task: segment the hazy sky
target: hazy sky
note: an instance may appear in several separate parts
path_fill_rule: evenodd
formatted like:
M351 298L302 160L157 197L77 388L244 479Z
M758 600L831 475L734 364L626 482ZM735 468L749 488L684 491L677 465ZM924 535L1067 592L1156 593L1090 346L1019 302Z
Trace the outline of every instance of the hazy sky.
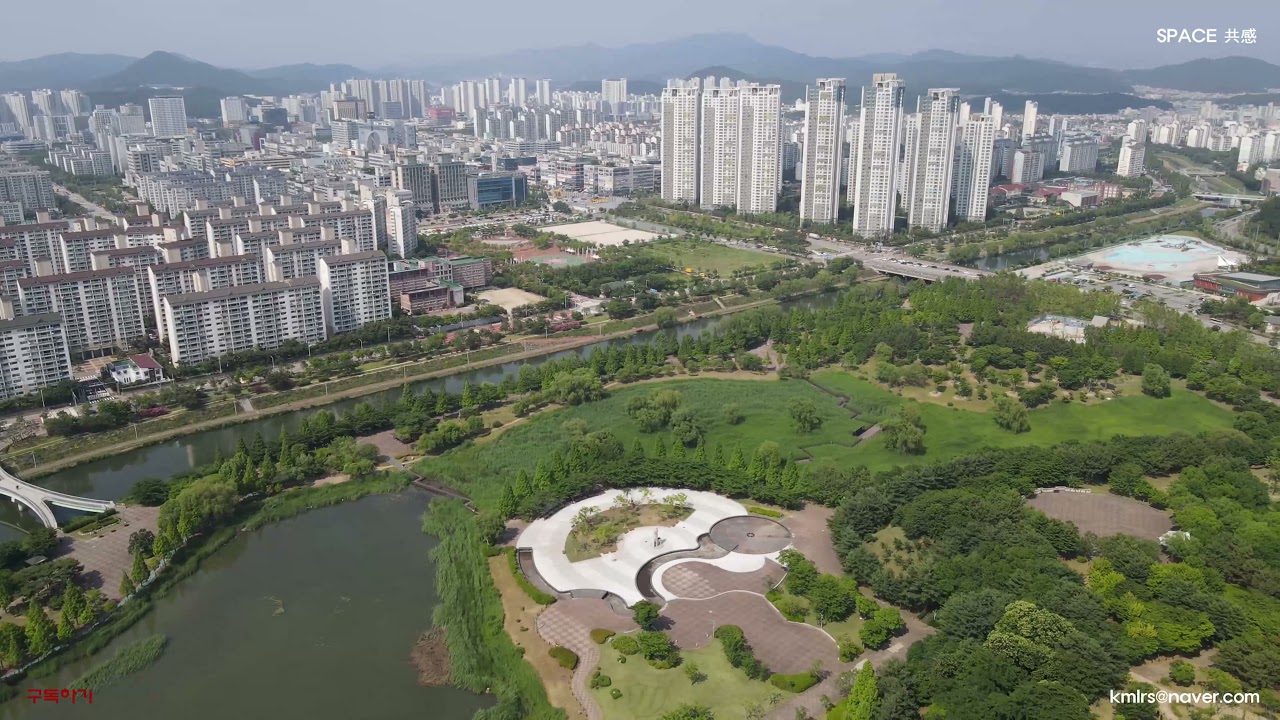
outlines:
M13 60L66 51L119 53L139 56L156 49L174 51L221 66L255 67L298 62L349 63L369 68L457 55L484 56L515 49L594 43L608 47L718 31L746 33L759 41L814 55L843 56L942 49L989 55L1019 54L1108 67L1148 67L1200 57L1241 54L1280 63L1280 4L1274 0L888 0L643 0L637 3L585 2L578 0L488 0L473 2L309 0L304 3L275 0L178 0L63 0L53 3L4 0L3 24L34 31L5 33L0 59ZM1160 45L1156 40L1157 28L1217 28L1219 43L1211 45ZM1256 44L1225 44L1223 34L1229 29L1256 28Z

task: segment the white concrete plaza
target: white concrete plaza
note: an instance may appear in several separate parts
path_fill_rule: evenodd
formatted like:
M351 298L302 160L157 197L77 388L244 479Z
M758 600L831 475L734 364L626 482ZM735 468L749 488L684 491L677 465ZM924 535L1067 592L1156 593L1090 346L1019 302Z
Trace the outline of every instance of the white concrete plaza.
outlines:
M679 493L685 494L693 511L689 517L673 526L656 528L660 543L655 547L655 527L638 527L624 534L618 541L616 551L578 562L570 562L564 551L566 540L572 530L573 520L581 508L594 507L602 512L614 507L614 499L623 494L623 490L613 490L569 504L550 517L533 521L517 539L516 548L530 550L536 570L551 587L561 592L580 590L602 590L618 595L628 606L644 599L637 586L637 573L649 560L669 553L697 548L700 537L708 533L713 525L726 518L748 515L746 509L738 502L710 492L659 488L652 488L651 503L657 503L667 496ZM729 560L740 553L732 553L725 559L728 568L759 569L765 555L741 555L741 560ZM639 488L631 490L632 497L640 499Z
M583 222L552 226L541 228L543 230L567 236L575 240L592 243L601 246L617 246L622 245L624 241L634 244L647 242L659 237L656 233L625 227L602 221L588 221Z

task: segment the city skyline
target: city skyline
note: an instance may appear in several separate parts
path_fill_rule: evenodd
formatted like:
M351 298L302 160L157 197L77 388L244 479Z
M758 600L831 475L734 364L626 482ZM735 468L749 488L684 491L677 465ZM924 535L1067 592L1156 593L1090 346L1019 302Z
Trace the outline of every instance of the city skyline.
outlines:
M762 43L812 55L837 58L943 50L986 56L1025 56L1116 69L1151 67L1205 57L1243 55L1280 63L1280 18L1261 0L1237 3L1228 17L1203 5L1184 0L1164 4L1156 14L1143 7L1086 0L1054 18L1055 34L1064 40L1056 45L1042 36L1017 32L1023 22L991 0L980 0L960 5L939 0L916 0L908 10L899 5L832 6L822 1L788 4L788 23L782 24L761 0L730 4L722 0L693 4L656 0L647 12L620 24L573 11L579 7L559 0L536 6L518 5L490 8L505 19L485 32L486 44L477 44L469 33L432 32L431 43L396 52L387 44L339 45L313 42L315 34L331 32L330 16L322 6L303 16L284 6L229 0L201 18L201 33L188 33L173 51L225 67L250 68L299 63L350 63L372 70L403 64L473 59L515 50L552 49L590 44L614 48L635 43L667 41L702 32L741 33ZM60 27L61 47L51 49L42 34L18 34L8 39L0 61L22 60L59 52L138 54L139 45L157 50L171 34L168 3L138 0L127 18L94 13L94 22ZM469 8L462 6L431 7L402 3L396 11L400 26L445 28L469 22ZM1155 31L1162 28L1212 28L1219 31L1217 44L1158 44ZM225 38L246 31L245 18L265 27L288 27L296 32L273 35L271 43L228 44ZM9 7L7 18L16 28L46 21L46 11L35 5ZM1225 42L1224 32L1231 29L1256 29L1257 42L1249 45ZM93 12L89 0L70 0L68 12ZM912 33L899 33L905 16L911 19ZM1092 39L1088 44L1065 40L1084 34ZM683 20L677 27L668 21L676 14ZM970 22L978 14L985 19L980 25Z

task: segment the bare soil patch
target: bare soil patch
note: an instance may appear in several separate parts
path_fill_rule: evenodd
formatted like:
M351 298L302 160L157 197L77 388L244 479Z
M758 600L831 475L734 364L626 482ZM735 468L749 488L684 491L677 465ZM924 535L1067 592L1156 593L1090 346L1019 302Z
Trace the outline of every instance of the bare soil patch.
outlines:
M1102 538L1123 533L1144 539L1155 540L1173 527L1168 514L1137 500L1114 495L1082 492L1042 492L1027 502L1030 506L1055 519L1074 523L1081 532L1092 532Z
M432 687L448 685L449 679L449 658L443 628L434 627L421 635L411 652L411 659L418 671L418 683L423 686Z

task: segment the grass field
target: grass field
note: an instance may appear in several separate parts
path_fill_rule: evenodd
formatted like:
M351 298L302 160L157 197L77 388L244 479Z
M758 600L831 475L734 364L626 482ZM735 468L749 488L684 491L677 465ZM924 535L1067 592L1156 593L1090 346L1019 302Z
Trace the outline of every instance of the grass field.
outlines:
M696 272L714 272L723 277L728 277L738 270L749 267L768 267L779 259L766 253L729 247L715 243L684 239L683 238L646 244L639 251L669 262L679 270L690 267Z
M897 465L917 464L970 453L984 446L1001 447L1053 444L1068 440L1104 439L1119 434L1163 434L1231 427L1231 412L1175 383L1173 396L1159 400L1131 392L1117 399L1064 404L1058 402L1030 411L1031 431L1014 435L998 427L988 413L931 403L917 403L926 427L925 454L904 456L886 448L883 436L859 443L855 433L891 415L903 403L914 402L838 368L813 372L812 382L832 394L799 380L753 381L698 377L637 384L612 391L605 400L539 414L503 430L496 440L463 446L440 457L423 459L415 468L424 475L444 480L484 503L496 499L503 482L522 468L532 473L538 460L559 449L567 451L566 420L582 419L591 430L608 428L629 451L637 438L650 454L659 439L670 448L671 439L666 433L646 434L624 411L629 398L672 387L681 393L683 405L693 409L702 423L709 452L719 447L726 459L739 444L748 457L765 440L779 443L784 454L882 470ZM824 423L812 433L796 433L785 410L789 401L796 398L811 400ZM722 417L723 406L737 403L746 420L731 426ZM850 399L844 409L834 395Z
M842 463L863 464L874 470L953 457L984 447L1008 447L1030 445L1050 445L1069 440L1096 440L1118 435L1167 434L1177 431L1194 432L1231 426L1231 412L1182 387L1175 387L1172 397L1161 399L1135 394L1111 400L1064 404L1057 402L1029 411L1031 431L1014 435L998 427L988 414L917 402L926 429L924 454L912 456L902 455L887 448L883 437L876 437L855 447L829 446L808 449L817 458L828 458ZM850 399L847 407L864 411L867 418L883 418L899 404L910 401L842 370L831 369L814 373L812 379L819 386Z
M653 720L685 703L708 706L718 719L746 718L747 705L758 704L767 710L775 694L784 698L790 695L762 681L749 680L744 673L729 664L718 641L714 641L704 648L681 653L685 664L695 663L706 679L696 684L691 684L681 667L664 670L654 669L638 655L629 656L625 665L617 662L618 653L603 647L599 670L612 679L611 687L590 690L601 707L606 720ZM615 700L609 693L615 687L623 694Z
M608 428L629 451L637 437L650 454L658 437L670 448L671 438L667 433L645 434L624 410L629 398L667 388L677 389L683 396L682 404L694 410L704 426L709 449L720 446L726 459L738 443L748 456L759 444L770 440L781 444L783 453L802 455L799 448L813 444L853 444L851 432L857 425L833 398L801 380L771 381L729 380L702 377L632 385L612 392L606 399L572 408L566 408L538 415L505 430L496 441L480 445L469 445L436 458L428 458L417 466L419 473L441 478L482 500L492 499L502 486L497 481L513 476L519 469L533 470L538 459L558 449L566 449L568 441L562 425L572 418L582 419L591 430ZM792 398L811 399L824 423L818 431L802 434L792 429L785 408ZM730 425L722 418L722 407L736 402L746 419L741 424Z

